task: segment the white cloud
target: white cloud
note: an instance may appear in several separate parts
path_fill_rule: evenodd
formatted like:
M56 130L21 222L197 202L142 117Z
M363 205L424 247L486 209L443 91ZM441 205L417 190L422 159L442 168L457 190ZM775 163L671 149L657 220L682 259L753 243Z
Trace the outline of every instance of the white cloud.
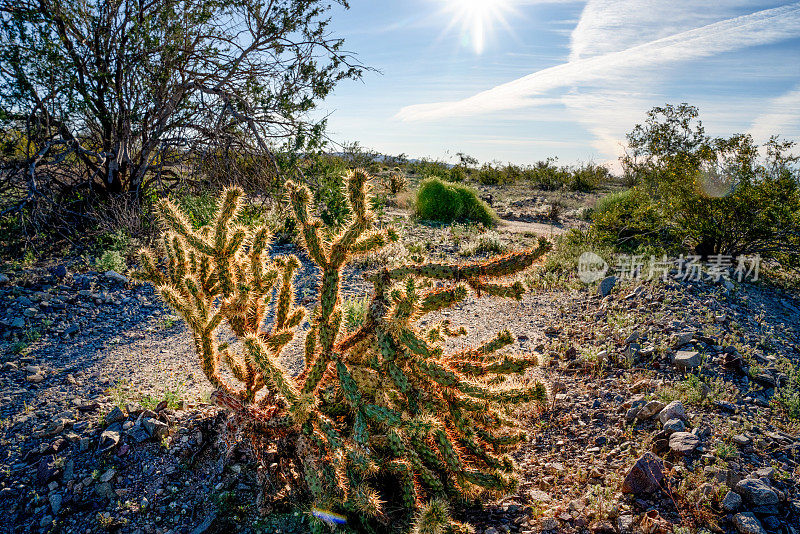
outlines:
M761 143L767 141L771 135L778 135L783 138L797 136L800 132L800 85L792 90L770 101L765 107L765 111L754 120L749 130L755 141Z
M711 56L748 47L779 42L800 35L800 2L736 17L673 33L678 27L704 18L693 15L709 8L708 4L680 2L677 17L669 17L658 5L674 5L670 2L641 1L633 3L616 0L589 2L573 34L571 61L545 69L462 100L409 106L400 110L396 116L404 121L434 120L456 116L468 116L537 105L538 97L556 89L584 84L603 85L634 74L639 75L642 69ZM565 102L573 102L573 112L580 113L581 107L590 106L602 92L590 96L564 97ZM637 45L641 34L659 37ZM728 2L723 11L727 13L736 3ZM589 99L582 105L580 98ZM607 148L608 141L602 141Z

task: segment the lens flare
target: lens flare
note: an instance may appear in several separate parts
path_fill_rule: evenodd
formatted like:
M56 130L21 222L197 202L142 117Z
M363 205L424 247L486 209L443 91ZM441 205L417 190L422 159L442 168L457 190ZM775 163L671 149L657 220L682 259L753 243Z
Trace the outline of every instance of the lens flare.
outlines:
M347 522L345 517L339 514L329 511L316 508L312 508L312 515L317 518L323 521L330 524L336 524L341 525Z
M513 11L511 5L511 0L445 0L444 13L452 17L450 23L444 32L446 32L458 26L463 44L473 49L476 54L481 54L484 50L487 38L494 30L495 26L499 24L503 26L510 32L510 27L506 21L506 16Z

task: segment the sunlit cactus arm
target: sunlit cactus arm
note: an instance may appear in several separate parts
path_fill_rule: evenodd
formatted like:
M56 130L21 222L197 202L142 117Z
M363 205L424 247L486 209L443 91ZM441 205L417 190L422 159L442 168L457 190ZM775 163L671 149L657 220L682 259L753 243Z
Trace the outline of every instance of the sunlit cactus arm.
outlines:
M550 250L552 244L541 238L538 244L535 248L526 251L514 252L486 262L473 263L461 265L432 263L419 265L407 265L388 270L391 279L404 279L410 275L443 280L468 280L483 277L493 278L507 276L521 271L530 266Z
M466 288L463 284L459 284L454 287L432 291L422 297L419 309L420 315L451 307L455 304L462 301L466 298L468 293Z
M186 240L189 245L203 254L210 256L214 254L214 250L213 245L191 230L191 225L186 219L179 209L168 199L162 199L157 206L157 210L164 224L171 230L182 236Z
M252 334L244 338L244 344L245 348L259 366L266 381L272 390L276 391L291 404L297 403L299 397L299 393L295 388L293 383L288 378L288 374L274 358L271 352L259 337L254 334Z
M516 300L520 300L525 292L524 285L519 280L507 285L487 283L479 279L470 279L468 282L470 286L480 296L482 292L494 296L508 298L512 298Z
M538 365L538 359L535 357L515 357L507 355L494 361L486 362L475 362L471 360L448 360L448 365L455 370L467 376L483 376L489 374L518 374Z
M324 267L328 261L327 254L318 229L312 220L308 210L308 205L310 201L310 193L305 186L299 186L291 182L287 182L286 186L289 194L291 204L296 220L300 224L303 235L305 246L310 256L320 267Z
M372 231L360 237L350 248L350 252L352 256L363 255L381 248L396 240L397 236L392 229L380 230Z

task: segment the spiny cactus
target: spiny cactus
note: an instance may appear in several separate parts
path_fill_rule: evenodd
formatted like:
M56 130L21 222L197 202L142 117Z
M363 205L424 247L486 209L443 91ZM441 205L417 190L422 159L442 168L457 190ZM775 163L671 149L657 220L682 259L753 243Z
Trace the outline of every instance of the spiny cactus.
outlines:
M407 183L405 175L401 173L398 168L398 170L389 175L386 180L386 187L391 193L396 195L405 189Z
M516 489L515 465L507 453L526 438L508 412L513 406L546 398L543 385L512 387L508 381L537 363L534 357L501 353L514 340L506 330L477 348L446 354L440 342L445 337L465 333L445 323L426 333L414 325L423 316L465 300L469 291L519 299L524 291L522 283L503 284L493 281L522 271L546 253L550 245L542 239L533 250L514 253L482 263L455 265L433 263L384 268L368 277L375 287L363 324L352 333L343 328L340 281L343 266L356 256L374 251L396 237L391 230L372 230L366 195L367 173L358 169L347 176L347 193L353 217L340 233L332 236L309 212L311 195L306 187L288 182L289 197L307 254L321 269L318 304L310 314L294 305L293 275L300 262L293 256L269 258L269 232L264 227L248 230L234 224L243 192L228 188L211 225L194 231L173 203L163 200L158 206L166 229L162 238L167 260L161 269L152 251L141 251L142 277L153 282L165 300L183 316L191 329L205 375L218 390L213 396L265 440L279 437L286 450L318 510L344 513L354 529L386 531L391 511L403 509L417 532L466 532L468 528L450 519L446 503L461 503L487 494L500 495ZM279 357L307 315L309 320L304 346L304 370L295 378L280 365ZM240 353L215 338L223 321L243 341ZM218 370L224 362L236 381L226 381ZM264 321L270 308L274 314L269 326Z

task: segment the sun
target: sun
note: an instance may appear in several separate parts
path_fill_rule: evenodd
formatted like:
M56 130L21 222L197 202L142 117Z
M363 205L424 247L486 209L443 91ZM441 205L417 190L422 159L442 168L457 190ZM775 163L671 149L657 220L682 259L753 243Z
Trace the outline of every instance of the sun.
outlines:
M458 27L463 44L473 49L476 54L481 54L484 49L487 37L493 32L495 27L499 24L510 30L509 26L506 20L506 16L513 12L511 0L444 0L443 11L452 18L445 32Z

